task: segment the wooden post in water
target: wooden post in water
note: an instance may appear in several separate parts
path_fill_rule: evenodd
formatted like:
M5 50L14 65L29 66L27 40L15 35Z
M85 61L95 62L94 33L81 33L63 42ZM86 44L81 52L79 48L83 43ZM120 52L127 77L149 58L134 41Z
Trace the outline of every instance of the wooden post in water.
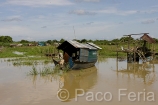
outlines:
M154 61L152 62L153 64L153 72L155 72L155 70Z
M131 53L127 52L127 61L128 63L131 62L130 59L131 61L130 56L131 58ZM131 35L129 35L128 40L128 51L130 48L130 41Z
M136 47L134 42L134 50L133 48L134 56L134 64L136 61Z
M155 57L155 50L154 43L152 44L153 50L153 61Z
M118 42L117 44L117 56L116 61L117 71L118 73Z

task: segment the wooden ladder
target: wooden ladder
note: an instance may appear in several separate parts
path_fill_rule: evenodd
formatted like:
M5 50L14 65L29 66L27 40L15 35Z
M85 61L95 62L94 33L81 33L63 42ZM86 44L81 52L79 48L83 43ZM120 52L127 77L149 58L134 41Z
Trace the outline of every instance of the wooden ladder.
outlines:
M143 61L143 62L147 62L147 60L144 54L142 54L144 53L139 50L137 50L137 52L139 56Z

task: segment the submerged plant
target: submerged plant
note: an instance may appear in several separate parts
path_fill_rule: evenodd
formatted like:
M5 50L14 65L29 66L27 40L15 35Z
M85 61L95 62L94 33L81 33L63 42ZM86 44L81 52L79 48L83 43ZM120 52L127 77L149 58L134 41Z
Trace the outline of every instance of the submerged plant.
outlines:
M39 74L36 68L35 67L34 65L32 68L32 69L29 74L32 75L38 75Z
M44 67L40 70L36 70L38 69L34 66L33 65L32 69L29 74L32 75L36 75L40 74L42 76L50 75L54 74L63 75L61 74L65 73L70 70L68 66L65 67L61 70L60 66L55 66L54 68L52 67ZM38 71L39 71L39 72L38 73Z
M13 62L13 65L16 66L20 66L22 64L19 62Z
M40 71L40 73L39 74L43 76L49 74L53 74L54 72L54 70L52 68L48 67L44 67L44 69Z
M46 60L45 59L44 64L47 64L51 62L50 60Z

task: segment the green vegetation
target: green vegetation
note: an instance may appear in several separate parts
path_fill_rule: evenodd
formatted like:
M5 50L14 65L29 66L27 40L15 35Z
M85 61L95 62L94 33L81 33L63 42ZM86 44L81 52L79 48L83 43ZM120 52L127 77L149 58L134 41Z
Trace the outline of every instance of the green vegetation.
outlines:
M37 57L26 57L14 58L6 60L9 62L12 62L14 66L20 66L25 65L30 66L34 65L45 64L52 63L52 59L51 58L43 57L38 56L40 57L35 56Z
M117 55L116 50L121 48L120 46L118 49L116 45L101 45L99 46L103 49L101 50L99 50L99 56L104 57L116 57L116 53ZM125 53L121 53L118 55L122 56L126 56L126 54Z
M34 65L32 68L32 69L29 74L32 75L38 75L38 72L36 68L35 67Z
M47 53L54 53L56 50L54 46L30 46L32 47L28 46L24 46L22 47L14 47L16 48L8 47L4 47L2 51L0 53L0 58L13 57L20 57L35 56L43 56ZM15 52L26 52L22 55L23 54L19 55L14 53Z
M48 58L47 58L43 56L36 56L32 57L22 57L18 58L20 57L16 58L12 58L7 60L8 62L17 61L31 61L42 60L46 60L44 62L48 60L49 62Z
M54 43L61 43L65 41L64 39L57 40L53 40L43 41L43 43L47 43L52 46L28 46L28 44L32 44L35 45L38 43L34 41L29 41L22 39L21 41L17 42L13 42L11 37L9 36L0 36L0 47L3 46L3 50L1 47L0 54L0 58L13 57L20 57L37 56L45 56L46 53L57 53L56 47L55 47ZM119 39L107 40L86 40L88 39L75 40L82 43L91 42L95 43L95 44L100 46L102 49L103 50L99 50L99 56L106 57L115 57L116 55L116 50L120 50L122 48L120 47L127 48L128 48L127 44L129 37L123 37ZM138 40L131 37L130 40L130 45L131 47L135 45L135 44ZM12 47L10 47L10 44L18 44L21 43L24 45L21 47L16 47L18 46ZM157 44L154 45L156 45L155 48L157 53L158 51L158 39L154 38L155 39ZM119 56L126 56L126 54L124 53L119 53ZM25 54L16 54L13 52L18 52L23 53ZM137 45L140 45L144 42L140 41ZM46 60L45 63L48 63ZM118 47L117 45L118 43ZM151 46L150 44L149 46Z
M12 38L9 36L0 36L0 42L10 43L13 42Z
M55 47L56 46L24 46L20 47L14 47L16 48L8 47L4 47L2 51L0 53L0 58L19 57L27 57L28 61L30 59L41 59L46 58L45 55L47 53L57 53L57 51ZM116 45L99 45L102 49L103 50L99 50L99 56L106 57L114 57L116 56L116 52L117 48L119 50L121 50L121 46L125 48L128 48L127 44L119 44L118 46ZM126 56L126 53L119 53L119 56ZM158 51L158 44L155 44L155 47L157 53ZM13 53L16 52L20 52L25 54L20 54L20 55ZM42 56L40 57L30 57L28 56ZM45 63L48 63L46 60ZM26 58L22 58L20 59L24 59ZM131 46L133 46L132 44ZM42 57L44 58L41 58Z
M57 74L61 75L60 71L63 73L65 73L71 69L68 68L67 67L62 70L61 71L59 66L55 66L54 68L50 67L47 66L46 68L46 66L41 69L38 70L33 64L32 70L29 72L29 75L38 75L38 74L42 76L48 75Z
M16 61L18 62L13 62L14 67L15 66L28 65L32 65L34 63L32 62L24 62L26 61L22 62Z

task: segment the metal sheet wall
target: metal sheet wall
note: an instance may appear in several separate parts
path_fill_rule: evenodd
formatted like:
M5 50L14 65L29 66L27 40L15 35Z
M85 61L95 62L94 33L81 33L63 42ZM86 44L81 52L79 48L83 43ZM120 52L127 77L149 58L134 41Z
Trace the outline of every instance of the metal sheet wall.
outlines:
M80 49L80 62L88 62L89 50L90 49Z

